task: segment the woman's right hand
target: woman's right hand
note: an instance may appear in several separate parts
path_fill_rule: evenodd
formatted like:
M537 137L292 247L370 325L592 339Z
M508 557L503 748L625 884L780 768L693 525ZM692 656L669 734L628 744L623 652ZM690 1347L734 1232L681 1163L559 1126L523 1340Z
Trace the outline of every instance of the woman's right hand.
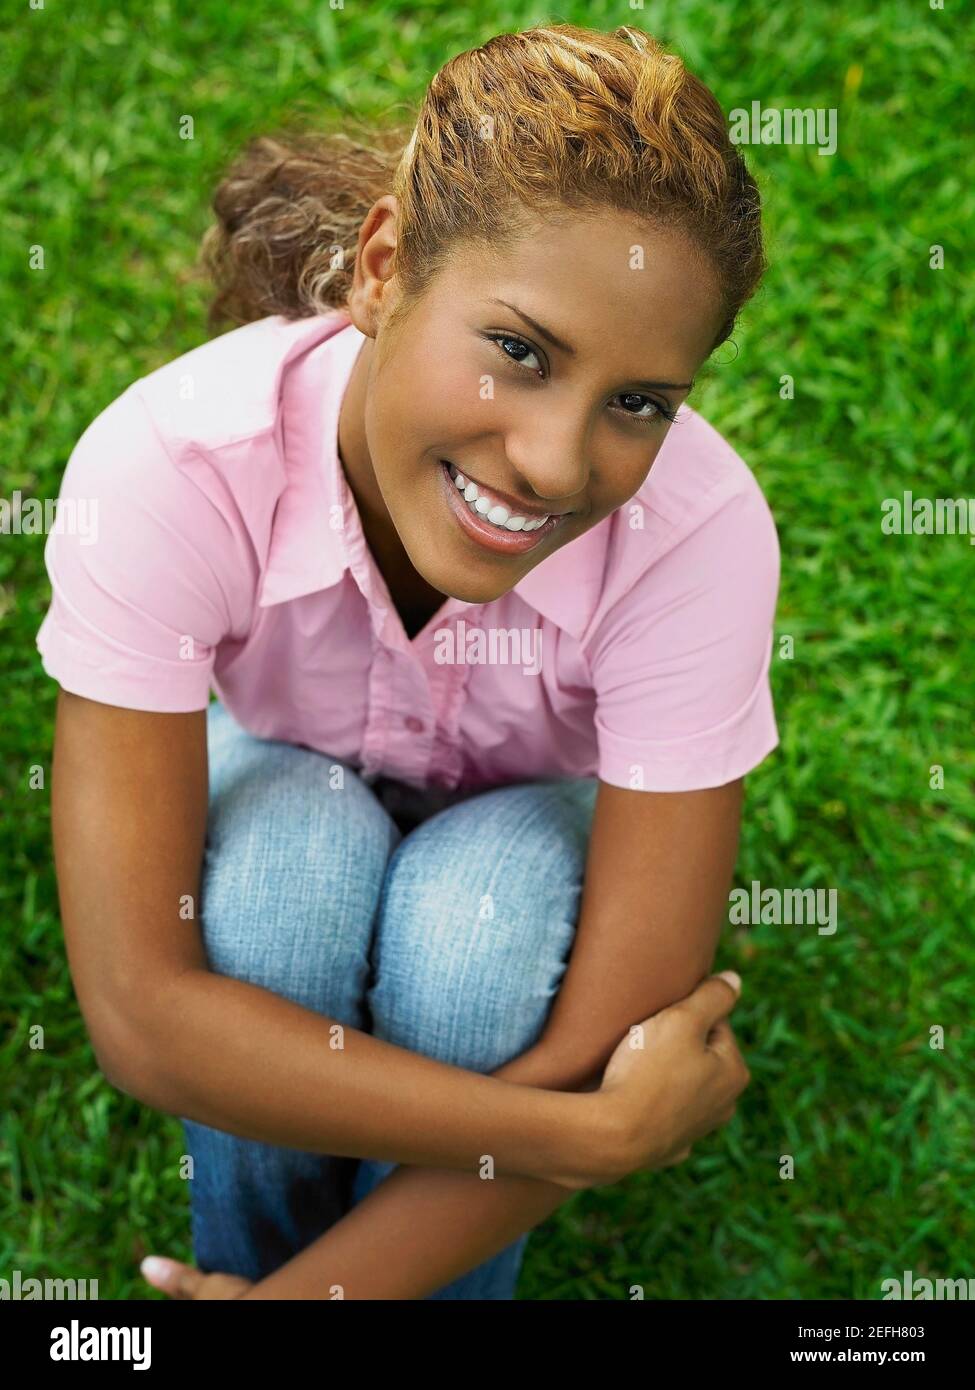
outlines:
M593 1132L615 1136L594 1159L595 1173L555 1181L574 1189L608 1185L636 1171L669 1167L688 1158L692 1144L734 1117L737 1099L751 1078L737 1045L728 1018L740 995L740 981L732 972L707 978L686 998L630 1028L607 1063L600 1087L589 1096L600 1114Z

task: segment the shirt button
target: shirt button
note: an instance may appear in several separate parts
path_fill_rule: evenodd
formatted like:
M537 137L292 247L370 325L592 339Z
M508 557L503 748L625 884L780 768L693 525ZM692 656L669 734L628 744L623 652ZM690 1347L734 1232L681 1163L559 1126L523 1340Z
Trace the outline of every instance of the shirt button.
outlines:
M423 732L425 727L424 721L413 715L407 715L404 721L405 726L410 732L418 734Z

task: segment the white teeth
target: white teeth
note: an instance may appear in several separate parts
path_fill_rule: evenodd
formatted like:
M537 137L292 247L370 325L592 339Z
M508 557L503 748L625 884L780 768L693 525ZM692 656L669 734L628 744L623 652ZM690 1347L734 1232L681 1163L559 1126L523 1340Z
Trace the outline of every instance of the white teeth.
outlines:
M537 529L549 519L548 516L532 520L520 515L510 515L506 507L500 504L493 504L485 497L481 497L476 484L467 481L451 463L449 469L451 478L471 508L490 522L502 529L532 531Z

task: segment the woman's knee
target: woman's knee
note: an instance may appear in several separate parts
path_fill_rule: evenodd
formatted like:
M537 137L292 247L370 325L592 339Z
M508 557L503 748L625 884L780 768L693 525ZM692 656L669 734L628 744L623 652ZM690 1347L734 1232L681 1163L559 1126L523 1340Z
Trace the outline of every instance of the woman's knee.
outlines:
M257 739L231 723L226 712L209 720L211 771L207 833L202 870L200 902L201 931L209 963L215 971L259 985L356 1027L367 976L371 933L389 857L401 837L397 827L362 780L347 766L316 752L281 742Z
M504 787L469 799L430 818L404 839L390 859L376 924L374 946L375 982L369 996L374 1034L411 1050L478 1071L492 1071L531 1047L540 1038L565 971L575 933L596 789L595 778Z

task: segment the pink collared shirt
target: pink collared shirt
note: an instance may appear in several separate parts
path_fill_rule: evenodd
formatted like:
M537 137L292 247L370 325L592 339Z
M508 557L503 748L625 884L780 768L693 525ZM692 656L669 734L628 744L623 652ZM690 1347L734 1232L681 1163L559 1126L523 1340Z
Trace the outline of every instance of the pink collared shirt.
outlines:
M363 336L342 310L293 322L276 315L227 332L135 381L86 428L69 457L59 498L88 508L88 531L57 524L44 546L53 599L35 638L44 668L63 688L96 701L147 711L185 712L207 708L211 687L240 724L255 735L307 746L348 764L370 781L382 774L419 787L473 790L539 778L593 776L620 787L671 792L718 786L748 772L778 744L768 676L779 569L778 539L767 504L749 469L717 431L692 409L683 406L644 484L627 504L541 562L509 592L484 605L450 598L410 641L367 544L336 448L339 408Z

